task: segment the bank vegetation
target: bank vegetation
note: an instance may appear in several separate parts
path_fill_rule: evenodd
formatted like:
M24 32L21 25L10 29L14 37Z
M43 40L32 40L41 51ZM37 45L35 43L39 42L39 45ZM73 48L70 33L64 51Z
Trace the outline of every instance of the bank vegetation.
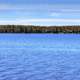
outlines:
M40 26L26 25L0 25L0 33L80 33L80 26Z

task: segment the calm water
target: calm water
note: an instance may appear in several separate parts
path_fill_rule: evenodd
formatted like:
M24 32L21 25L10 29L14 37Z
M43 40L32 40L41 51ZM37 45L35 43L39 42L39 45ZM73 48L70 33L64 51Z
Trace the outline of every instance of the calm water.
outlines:
M0 80L80 80L80 35L74 34L40 34L0 34Z

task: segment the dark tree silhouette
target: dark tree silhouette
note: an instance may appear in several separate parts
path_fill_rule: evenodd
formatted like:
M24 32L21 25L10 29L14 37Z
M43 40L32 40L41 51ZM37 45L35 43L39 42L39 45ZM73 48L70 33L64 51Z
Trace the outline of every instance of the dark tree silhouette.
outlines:
M27 25L0 25L0 33L80 33L80 26L76 25L78 26L73 25L75 26L41 26Z

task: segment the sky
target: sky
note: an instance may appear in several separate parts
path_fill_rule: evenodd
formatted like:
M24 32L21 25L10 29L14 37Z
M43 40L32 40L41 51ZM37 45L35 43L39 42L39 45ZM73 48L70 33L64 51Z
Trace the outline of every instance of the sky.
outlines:
M50 25L48 26L53 25L80 25L80 0L0 0L0 24L12 24L27 25Z

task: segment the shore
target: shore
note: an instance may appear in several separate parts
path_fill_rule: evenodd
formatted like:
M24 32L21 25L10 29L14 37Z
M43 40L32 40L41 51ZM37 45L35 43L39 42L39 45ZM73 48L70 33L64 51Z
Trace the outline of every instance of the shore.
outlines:
M80 33L80 26L41 26L27 25L0 25L0 33Z

